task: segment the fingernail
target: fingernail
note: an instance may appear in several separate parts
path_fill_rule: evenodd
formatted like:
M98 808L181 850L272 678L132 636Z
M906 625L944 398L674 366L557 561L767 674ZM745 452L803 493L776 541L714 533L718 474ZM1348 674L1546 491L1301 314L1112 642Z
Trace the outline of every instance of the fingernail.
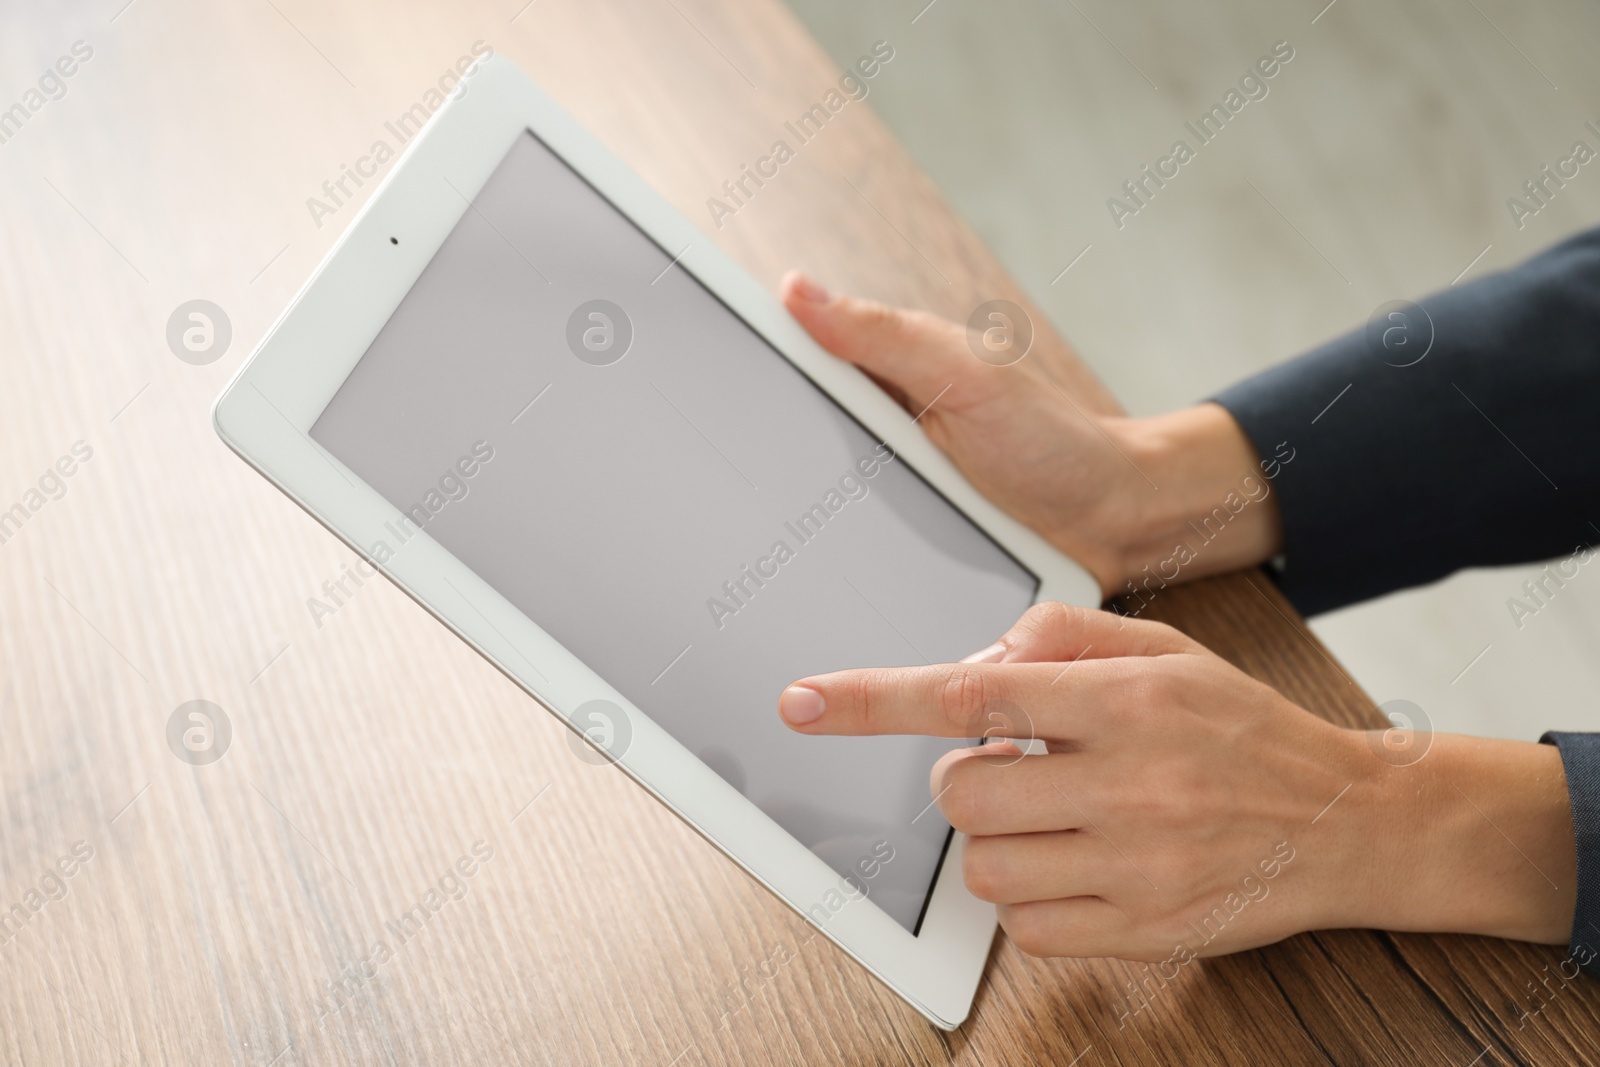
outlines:
M812 723L822 716L825 709L824 699L818 691L800 686L792 686L785 689L780 696L779 707L780 715L791 725L804 725Z
M827 303L831 298L830 292L804 274L798 274L795 278L792 287L794 293L810 303Z
M965 664L978 663L997 663L1002 660L1006 652L1005 646L998 642L988 647L964 658L960 662Z

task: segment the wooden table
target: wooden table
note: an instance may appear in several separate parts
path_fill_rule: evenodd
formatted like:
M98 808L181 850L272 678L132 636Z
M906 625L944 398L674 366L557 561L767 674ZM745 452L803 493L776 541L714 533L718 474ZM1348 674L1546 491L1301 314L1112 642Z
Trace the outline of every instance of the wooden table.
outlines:
M349 205L316 226L305 204L479 38L513 58L686 213L709 228L704 201L838 77L778 0L565 0L317 5L307 0L108 0L89 11L21 4L2 17L0 108L81 38L94 53L0 150L5 227L0 247L0 509L21 501L28 514L0 547L0 906L24 908L0 945L0 1061L8 1064L691 1063L1572 1063L1600 1061L1600 992L1550 979L1564 951L1474 938L1329 932L1190 967L1131 1018L1122 992L1143 970L1117 961L1035 961L1000 939L970 1022L957 1034L938 1033L619 774L576 759L560 726L391 586L371 580L318 618L307 608L352 556L222 446L208 426L208 404L353 214ZM838 286L964 318L980 300L1021 295L864 106L853 105L714 237L766 283L798 264ZM1240 575L1164 593L1151 610L1315 711L1350 726L1375 723L1375 711L1261 575ZM197 296L222 305L234 327L230 351L209 367L180 363L164 342L171 310ZM168 747L168 719L192 699L215 701L232 725L226 756L206 766L179 761ZM93 452L45 495L27 492L79 440ZM439 911L403 938L389 925L443 882ZM1068 383L1085 407L1110 411L1115 403L1084 371Z

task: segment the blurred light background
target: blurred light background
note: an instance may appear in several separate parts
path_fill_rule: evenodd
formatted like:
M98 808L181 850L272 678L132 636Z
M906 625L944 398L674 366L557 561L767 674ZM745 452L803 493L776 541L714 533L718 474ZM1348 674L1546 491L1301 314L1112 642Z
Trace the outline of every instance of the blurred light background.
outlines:
M1129 411L1141 415L1182 406L1362 323L1384 301L1410 298L1511 265L1600 219L1600 164L1586 167L1520 230L1505 202L1580 139L1600 151L1600 77L1587 42L1600 41L1600 8L1570 0L1411 0L1380 4L1364 0L1150 0L1146 2L995 0L791 0L792 6L842 68L880 37L895 45L895 59L873 83L870 103ZM1436 730L1532 740L1547 728L1595 729L1600 720L1600 568L1587 568L1519 631L1505 603L1540 566L1477 570L1314 619L1311 626L1375 700L1409 699L1422 707ZM1183 126L1208 110L1279 40L1294 48L1294 59L1136 216L1116 227L1105 201L1180 138L1197 143ZM1381 546L1384 531L1350 531Z

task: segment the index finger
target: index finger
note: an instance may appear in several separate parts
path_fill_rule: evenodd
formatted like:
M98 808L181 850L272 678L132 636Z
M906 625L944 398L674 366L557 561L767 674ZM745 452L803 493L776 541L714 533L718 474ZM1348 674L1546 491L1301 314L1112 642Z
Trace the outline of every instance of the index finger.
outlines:
M807 734L852 735L913 734L954 738L993 736L1066 740L1083 738L1110 702L1115 688L1127 681L1141 660L1106 659L1080 662L1066 679L1058 663L983 664L977 663L848 670L804 679L787 687L779 697L779 713L791 728Z

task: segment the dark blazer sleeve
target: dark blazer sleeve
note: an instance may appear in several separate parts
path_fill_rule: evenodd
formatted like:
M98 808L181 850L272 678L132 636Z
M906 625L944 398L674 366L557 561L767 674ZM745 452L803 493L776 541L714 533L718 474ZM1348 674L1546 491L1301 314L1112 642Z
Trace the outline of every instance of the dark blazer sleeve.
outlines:
M1557 246L1515 269L1439 293L1358 330L1241 383L1213 398L1231 413L1264 457L1285 441L1295 452L1274 483L1284 521L1284 553L1277 581L1303 614L1310 615L1444 577L1463 567L1536 561L1572 553L1577 546L1599 542L1600 492L1600 228Z
M1262 456L1282 455L1280 443L1294 450L1273 481L1283 519L1284 549L1273 574L1287 596L1307 615L1439 579L1461 568L1574 557L1546 571L1556 583L1596 555L1600 525L1600 228L1563 242L1515 269L1439 293L1408 306L1380 308L1366 327L1228 389L1213 399L1231 413ZM1577 834L1579 898L1572 933L1573 960L1595 975L1600 968L1600 734L1550 733L1542 739L1561 750Z
M1600 734L1547 732L1540 742L1556 745L1560 751L1566 775L1576 835L1578 871L1577 904L1571 936L1571 959L1591 976L1600 977Z

